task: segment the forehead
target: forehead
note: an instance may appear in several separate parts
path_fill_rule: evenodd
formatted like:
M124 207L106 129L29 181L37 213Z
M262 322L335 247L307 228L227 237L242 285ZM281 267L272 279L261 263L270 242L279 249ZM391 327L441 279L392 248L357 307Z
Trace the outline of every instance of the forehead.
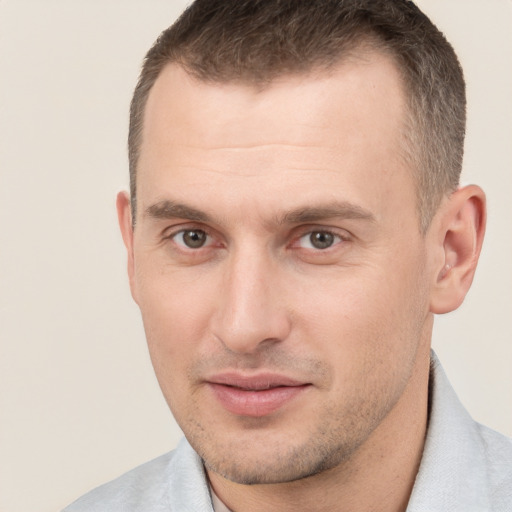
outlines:
M144 142L165 136L177 143L186 142L183 120L190 124L194 123L195 137L206 143L217 144L216 135L223 137L219 142L225 143L225 137L231 135L241 143L257 142L261 135L274 137L277 142L286 135L287 142L301 135L301 126L316 117L318 137L322 138L322 129L331 128L336 122L351 121L356 129L370 118L387 111L399 120L404 107L402 90L403 86L395 62L389 54L363 48L356 54L350 54L337 65L303 74L283 75L266 84L239 82L212 82L195 79L177 64L169 64L164 67L150 92L144 115ZM287 133L279 135L280 121L289 121ZM247 121L242 132L232 123L235 119L239 122ZM355 108L333 108L344 102L351 102ZM210 130L212 123L223 131ZM272 127L276 127L276 133L269 132Z
M368 196L376 186L389 187L390 180L410 181L401 155L401 144L405 105L402 82L392 59L384 54L373 52L345 61L328 71L279 78L262 88L250 84L205 82L194 79L179 66L172 64L163 69L150 94L146 107L137 181L138 203L166 199L166 194L194 190L199 201L210 201L214 192L213 187L228 183L247 199L259 198L262 203L262 191L286 182L286 190L299 193L340 189L357 195L356 187L366 180ZM376 201L383 198L377 189Z

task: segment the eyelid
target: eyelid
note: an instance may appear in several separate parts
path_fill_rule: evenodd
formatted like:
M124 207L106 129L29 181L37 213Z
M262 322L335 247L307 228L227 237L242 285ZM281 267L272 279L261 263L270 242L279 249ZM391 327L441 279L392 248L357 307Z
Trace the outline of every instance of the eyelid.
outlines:
M202 249L206 249L214 245L215 239L220 237L212 229L208 227L193 221L190 221L166 227L162 232L161 239L163 242L167 241L171 241L178 246L180 250L186 251L197 252ZM187 231L203 231L208 236L207 242L199 248L193 248L189 247L174 240L176 236Z
M292 248L297 245L298 241L304 237L315 232L327 233L335 237L341 240L336 242L331 247L324 249L313 249L319 252L325 252L343 242L348 242L353 238L352 234L345 229L331 226L313 225L305 225L294 229L295 233L291 237L291 242L287 245ZM226 245L222 242L222 238L214 229L194 221L182 222L175 225L167 226L161 233L160 237L162 241L171 240L179 234L188 231L192 231L196 230L205 232L210 241L198 249L187 248L193 251L197 251L204 248L210 247L215 239L219 240L219 245Z
M338 238L342 241L348 241L352 239L352 235L345 229L329 226L313 225L308 226L301 226L296 234L293 238L292 245L304 237L313 233L318 232L322 233L326 233Z
M190 222L184 221L186 222L180 222L174 225L168 226L163 229L161 233L161 237L166 239L167 238L171 238L177 234L184 231L191 231L198 230L203 231L208 234L210 234L210 230L206 227L202 225L200 225L195 222L191 221Z
M332 236L332 243L324 247L315 247L314 243L312 239L312 235L319 232L312 232L304 235L299 238L297 243L299 249L303 249L314 252L327 252L336 248L343 240L338 235L326 232L320 232L328 235Z
M185 229L177 232L172 235L171 238L174 242L184 250L189 250L196 251L210 247L212 245L213 239L210 235L203 230L195 229ZM187 232L193 232L195 231L200 231L206 234L206 238L203 244L197 247L191 247L187 245L184 241L184 237Z

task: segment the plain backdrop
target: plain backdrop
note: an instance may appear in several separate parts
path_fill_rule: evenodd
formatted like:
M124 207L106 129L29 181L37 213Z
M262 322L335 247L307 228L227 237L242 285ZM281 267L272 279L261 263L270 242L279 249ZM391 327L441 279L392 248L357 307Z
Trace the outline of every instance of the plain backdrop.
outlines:
M47 512L59 510L79 495L137 465L174 447L181 433L173 421L158 388L147 354L139 313L130 298L125 271L125 257L113 206L116 192L127 185L126 137L129 102L143 56L160 31L169 25L186 4L180 0L4 0L0 2L0 478L0 512ZM512 435L512 6L511 0L423 0L419 3L454 45L464 66L468 84L469 114L464 181L478 183L488 192L489 216L487 239L473 288L459 311L436 320L434 345L458 394L477 420Z

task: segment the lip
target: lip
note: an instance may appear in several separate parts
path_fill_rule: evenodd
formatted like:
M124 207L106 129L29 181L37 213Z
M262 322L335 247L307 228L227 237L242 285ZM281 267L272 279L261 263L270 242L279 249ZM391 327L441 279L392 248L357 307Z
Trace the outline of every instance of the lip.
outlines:
M242 375L237 373L224 373L207 379L207 383L216 398L225 409L235 415L254 417L260 417L268 415L280 409L308 389L312 385L281 375L268 373L251 376Z

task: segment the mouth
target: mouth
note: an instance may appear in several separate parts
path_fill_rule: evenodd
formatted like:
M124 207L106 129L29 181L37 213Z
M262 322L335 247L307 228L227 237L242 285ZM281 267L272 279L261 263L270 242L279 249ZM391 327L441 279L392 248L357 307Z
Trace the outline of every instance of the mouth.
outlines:
M217 375L207 380L207 384L215 397L228 412L239 416L258 417L266 416L282 408L307 390L312 384L301 382L281 375L273 374L262 374L254 376L246 376L235 373L227 373L225 374Z

